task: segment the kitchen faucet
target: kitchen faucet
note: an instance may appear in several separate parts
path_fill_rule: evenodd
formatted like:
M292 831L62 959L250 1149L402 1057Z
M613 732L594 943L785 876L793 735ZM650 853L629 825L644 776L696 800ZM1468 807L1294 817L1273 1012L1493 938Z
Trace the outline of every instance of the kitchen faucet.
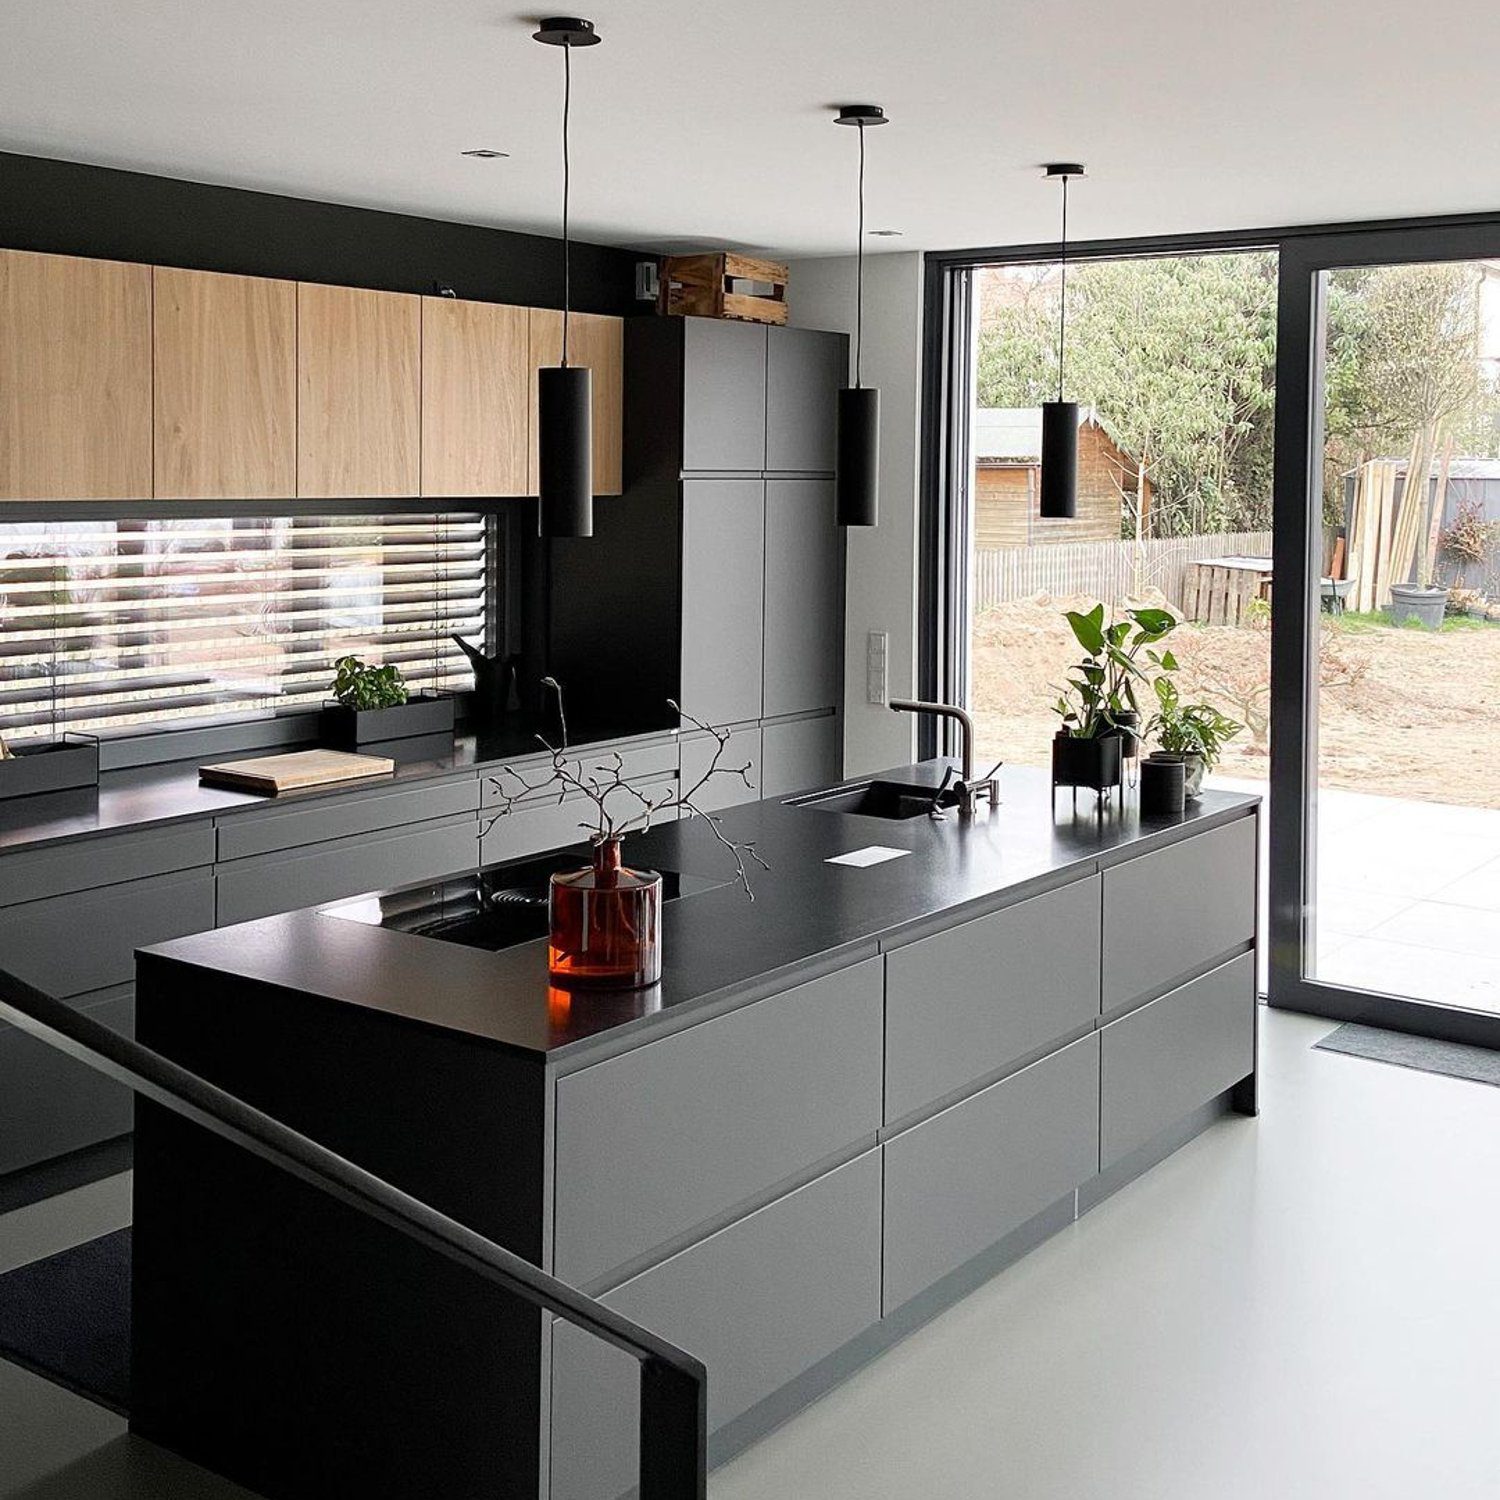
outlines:
M962 819L971 819L975 817L980 800L987 801L992 809L999 802L997 773L1002 763L998 761L983 780L976 782L974 774L974 726L970 715L963 709L954 705L915 700L891 700L889 706L893 711L929 714L956 722L960 730L962 771L960 778L952 787ZM951 767L934 799L933 814L938 815L939 800L946 790L952 773Z

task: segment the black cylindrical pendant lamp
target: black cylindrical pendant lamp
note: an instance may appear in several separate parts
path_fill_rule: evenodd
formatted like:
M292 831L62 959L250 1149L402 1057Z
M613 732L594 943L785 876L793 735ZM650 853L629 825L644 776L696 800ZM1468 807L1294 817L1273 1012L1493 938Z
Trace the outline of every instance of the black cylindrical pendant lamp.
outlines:
M538 452L540 523L542 536L587 538L593 535L592 412L591 370L578 366L557 366L538 369Z
M1075 519L1077 512L1077 457L1078 403L1058 400L1042 403L1040 495L1040 517L1052 519Z
M878 388L854 387L839 390L837 410L836 503L837 521L839 525L872 527L878 524L879 392Z
M563 309L560 365L537 369L538 420L539 530L543 537L586 538L593 536L592 406L590 369L569 365L570 279L570 161L571 53L574 48L596 46L600 39L591 21L574 17L545 18L533 36L539 43L564 49L564 92L562 126L563 166L562 238Z
M1077 459L1078 403L1063 400L1063 378L1066 330L1067 264L1067 193L1069 179L1085 175L1080 163L1053 163L1043 168L1047 179L1060 180L1062 189L1060 322L1058 345L1058 398L1042 405L1042 418L1039 516L1044 519L1075 519L1077 514Z
M879 389L862 386L862 353L864 221L865 128L886 124L888 118L878 104L849 104L838 107L835 123L859 129L856 315L852 387L839 391L837 412L836 483L836 520L842 526L874 527L878 520L879 422Z

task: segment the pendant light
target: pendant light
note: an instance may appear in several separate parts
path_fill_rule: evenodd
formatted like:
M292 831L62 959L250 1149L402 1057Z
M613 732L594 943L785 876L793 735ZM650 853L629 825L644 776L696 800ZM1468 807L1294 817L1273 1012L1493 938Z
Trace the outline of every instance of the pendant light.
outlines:
M542 19L533 39L541 43L562 48L564 61L563 137L563 321L560 365L537 370L538 417L539 519L541 536L589 538L593 533L592 416L591 370L569 365L570 275L570 170L569 137L571 94L571 53L574 48L595 46L601 40L591 21L571 16Z
M836 472L836 512L839 525L875 527L878 517L879 390L862 386L862 336L863 302L865 129L887 123L887 117L881 107L864 103L839 106L835 123L859 129L857 288L853 385L838 392Z
M1071 178L1084 176L1084 167L1077 163L1052 163L1043 168L1046 178L1061 181L1061 282L1058 348L1058 391L1056 401L1043 402L1039 515L1046 519L1074 519L1077 513L1077 459L1078 403L1063 400L1067 277L1067 208L1068 184Z

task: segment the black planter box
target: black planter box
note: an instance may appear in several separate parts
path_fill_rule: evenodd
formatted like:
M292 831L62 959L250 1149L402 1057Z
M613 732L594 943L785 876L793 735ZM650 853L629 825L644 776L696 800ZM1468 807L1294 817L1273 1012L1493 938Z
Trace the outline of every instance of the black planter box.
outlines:
M66 790L97 788L99 772L98 740L90 738L66 736L62 740L44 743L11 745L11 757L0 761L0 800Z
M455 721L455 702L451 696L418 694L404 704L379 709L359 710L336 704L325 704L320 714L319 739L328 748L351 749L373 745L380 742L446 734L451 742Z
M1122 781L1122 741L1118 733L1094 738L1079 738L1065 735L1055 737L1052 743L1052 781L1054 786L1083 787L1102 792L1120 786Z

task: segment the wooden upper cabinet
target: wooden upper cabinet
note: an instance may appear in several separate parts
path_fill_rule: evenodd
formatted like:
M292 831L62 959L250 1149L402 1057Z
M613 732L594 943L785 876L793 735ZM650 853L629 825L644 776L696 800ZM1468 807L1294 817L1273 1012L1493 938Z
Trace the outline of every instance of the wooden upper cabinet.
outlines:
M0 499L137 499L152 494L151 266L5 250L0 251Z
M154 281L155 495L166 499L230 499L289 498L296 495L297 359L297 290L295 282L157 267Z
M421 297L330 285L298 284L298 393L297 494L303 498L414 497L420 493L420 415Z
M622 491L623 369L623 320L617 317L576 313L569 314L569 364L591 368L592 380L594 493L598 495L618 494ZM558 364L561 359L563 314L558 310L531 309L529 395L530 425L528 494L539 493L538 473L535 369Z
M528 429L530 406L529 309L449 298L423 298L421 385L421 494L434 497L521 496L528 491Z

